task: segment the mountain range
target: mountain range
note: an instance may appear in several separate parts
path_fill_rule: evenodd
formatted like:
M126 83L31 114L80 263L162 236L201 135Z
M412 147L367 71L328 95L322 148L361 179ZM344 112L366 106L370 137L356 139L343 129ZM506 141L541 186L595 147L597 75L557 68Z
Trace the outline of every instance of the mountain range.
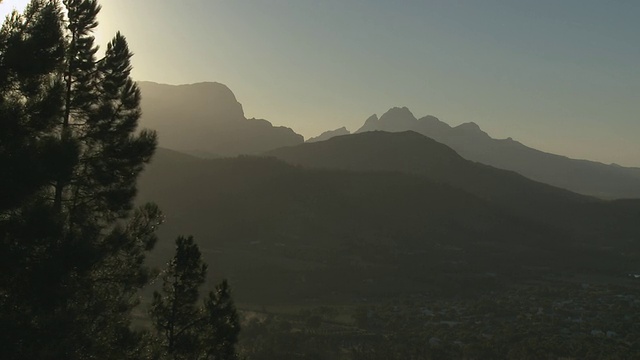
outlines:
M233 281L239 301L268 302L389 297L400 293L443 292L458 295L552 277L588 277L619 283L629 281L627 274L638 273L640 200L608 200L602 198L634 197L636 170L570 159L534 150L510 139L494 140L472 122L452 128L431 115L417 120L407 108L393 108L379 118L372 115L354 135L342 128L306 142L289 128L275 127L268 122L245 118L240 104L227 86L211 83L177 86L141 83L144 101L142 126L159 130L161 148L140 178L138 201L156 201L166 214L166 221L159 231L161 240L150 261L158 265L167 261L173 250L172 239L179 235L194 234L216 275Z
M159 131L160 137L160 146L205 158L251 154L258 154L281 147L301 144L305 139L290 128L275 126L263 119L247 119L240 104L231 90L223 84L209 82L186 85L167 85L148 82L138 82L143 95L141 126ZM578 160L537 150L512 139L494 139L476 124L471 122L452 127L433 116L426 116L418 119L405 107L397 107L389 110L380 117L372 114L356 132L379 131L397 132L414 131L431 138L452 148L463 158L502 169L514 171L531 179L580 193L606 199L627 198L640 198L640 169L611 165L585 160ZM343 127L306 140L309 142L317 142L351 133Z
M627 168L613 164L609 165L591 161L574 159L537 150L526 146L510 138L504 139L493 139L476 124L471 122L452 127L433 116L427 116L417 119L407 107L400 108L396 107L389 110L379 118L375 115L369 117L356 133L377 130L395 132L411 130L417 132L449 146L465 158L502 169L513 170L529 178L580 193L605 198L640 198L640 168Z
M222 84L209 82L186 85L168 85L149 82L138 82L142 95L142 116L140 122L141 126L155 130L159 133L159 142L160 146L203 157L234 156L240 154L255 154L278 147L303 143L303 137L287 127L275 127L265 119L249 119L245 118L242 106L228 87Z
M171 238L181 234L194 234L215 274L229 278L234 283L238 300L266 301L372 298L429 291L450 291L456 294L491 289L551 274L569 276L587 274L612 281L627 281L627 274L638 268L638 241L640 202L631 200L609 201L582 195L527 179L519 174L468 161L446 146L415 132L391 133L377 131L332 138L328 141L298 145L267 152L264 157L242 157L219 159L202 159L161 148L140 179L139 201L153 200L163 209L167 218L159 233L161 240L154 258L159 263L165 261L172 250Z
M337 169L353 171L388 171L419 175L438 183L444 183L477 196L503 208L512 213L561 228L565 228L582 237L596 231L593 227L595 223L581 221L592 217L590 212L604 204L614 204L594 197L582 195L557 187L532 180L512 171L504 170L467 160L447 146L423 135L410 131L399 133L392 133L381 131L374 131L336 137L323 142L309 143L269 151L264 155L275 157L292 164L310 168L327 169ZM603 218L609 216L603 213L597 216Z

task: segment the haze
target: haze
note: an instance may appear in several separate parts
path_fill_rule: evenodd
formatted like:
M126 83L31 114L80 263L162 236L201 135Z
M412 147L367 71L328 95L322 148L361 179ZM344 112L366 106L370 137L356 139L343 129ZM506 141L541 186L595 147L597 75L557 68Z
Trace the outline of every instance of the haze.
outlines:
M486 0L406 1L394 6L378 0L268 1L32 0L24 14L7 17L0 32L0 344L3 359L157 359L338 360L487 359L640 359L640 144L637 140L640 86L637 14L640 6L629 1L606 5L589 0L523 2ZM0 0L0 16L25 7L26 0Z
M407 1L400 5L383 1L220 1L112 0L103 3L98 36L101 44L119 29L126 35L134 51L134 78L172 84L215 81L228 85L243 104L248 117L274 119L277 125L289 126L307 138L344 125L352 131L371 113L381 113L393 106L408 106L418 115L432 114L452 125L474 121L495 137L512 137L532 147L567 156L640 167L640 129L638 97L640 93L640 48L636 47L640 26L637 21L639 2L562 1L511 2L499 1ZM24 0L1 4L3 16L13 6L21 7Z

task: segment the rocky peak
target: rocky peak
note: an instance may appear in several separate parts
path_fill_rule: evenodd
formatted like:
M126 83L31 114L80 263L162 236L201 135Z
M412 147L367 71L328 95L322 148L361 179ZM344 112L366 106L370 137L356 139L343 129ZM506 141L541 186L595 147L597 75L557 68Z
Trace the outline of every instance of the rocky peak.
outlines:
M378 125L379 119L376 113L370 116L370 117L366 119L364 125L359 129L355 132L357 133L376 130Z
M417 120L410 110L406 107L394 107L387 111L380 119L381 123L393 121L394 122L405 123L403 122L412 123Z
M184 116L184 111L188 110L191 118L201 117L206 118L206 122L223 122L244 119L244 114L242 106L237 100L234 94L226 85L215 82L202 82L193 84L175 85L160 84L152 82L138 82L142 93L142 106L144 110L146 104L152 103L157 104L153 109L159 111L165 115L181 112L180 116Z

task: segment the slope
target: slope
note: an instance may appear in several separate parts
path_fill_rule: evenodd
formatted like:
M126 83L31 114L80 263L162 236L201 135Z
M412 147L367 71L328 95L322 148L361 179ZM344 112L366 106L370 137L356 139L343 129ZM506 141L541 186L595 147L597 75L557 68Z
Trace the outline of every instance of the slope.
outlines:
M418 119L405 107L391 109L379 118L375 115L371 116L356 133L379 130L394 132L412 130L432 138L453 148L464 158L503 169L515 171L529 178L580 193L605 198L640 198L640 169L609 165L591 161L574 159L537 150L526 146L510 138L504 139L493 139L476 124L471 122L452 127L433 116L428 116Z
M499 169L465 160L450 148L415 132L391 133L375 131L358 134L336 137L324 142L309 143L273 150L265 154L294 164L317 168L354 170L359 171L395 171L420 175L433 181L447 184L476 195L519 216L561 229L575 240L597 239L603 236L630 236L628 230L634 223L633 216L640 216L637 212L631 217L623 216L615 210L625 203L637 204L639 201L605 201L572 192L528 179L514 172ZM605 231L602 223L608 224Z
M389 297L402 293L417 293L427 291L465 293L489 290L515 281L540 276L540 271L595 271L601 275L627 271L637 264L620 262L622 247L607 250L572 241L565 230L511 213L500 205L449 185L433 181L424 176L391 171L374 171L318 170L296 167L274 159L247 157L225 159L185 161L166 157L160 152L141 178L139 200L155 200L166 214L166 222L160 230L161 240L155 258L156 263L164 262L172 251L172 237L186 233L195 235L214 273L231 279L239 300L259 302Z

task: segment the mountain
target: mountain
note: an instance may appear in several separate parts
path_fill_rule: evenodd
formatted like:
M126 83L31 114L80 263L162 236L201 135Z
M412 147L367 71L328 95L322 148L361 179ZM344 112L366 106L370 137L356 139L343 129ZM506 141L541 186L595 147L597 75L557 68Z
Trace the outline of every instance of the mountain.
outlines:
M573 208L574 203L586 203L598 201L596 199L580 195L558 188L530 180L514 172L502 170L464 159L449 147L425 136L412 131L397 133L375 131L337 137L323 142L309 143L277 149L265 153L266 156L272 156L292 164L325 169L340 169L356 171L391 171L422 175L436 182L445 183L498 203L518 212L525 212L536 217L556 219L564 212L568 211L565 205ZM553 209L545 209L550 202L556 203Z
M200 162L201 158L187 154L182 153L174 150L158 147L155 152L153 160L160 159L165 164L172 164L188 162Z
M222 84L208 82L186 85L168 85L149 82L138 82L142 95L141 107L142 111L141 126L159 131L159 146L205 157L228 156L259 153L278 147L303 143L303 137L287 127L275 127L265 119L246 119L241 105L228 87Z
M375 132L340 137L324 142L300 145L287 150L311 149L333 155L345 153L337 150L327 151L317 146L346 147L364 162L363 155L369 152L368 168L381 159L380 171L361 171L348 159L340 169L318 169L291 165L273 158L244 157L205 160L160 150L140 178L138 201L156 201L167 217L159 232L160 240L151 262L162 264L173 251L172 239L181 233L195 236L216 277L227 277L233 284L238 301L264 302L332 300L394 297L400 294L417 294L425 292L450 292L457 295L483 291L550 273L569 275L587 273L622 279L637 266L637 221L622 221L639 215L640 204L629 202L608 202L577 195L528 180L519 175L471 163L443 145L416 133L391 134ZM491 190L497 199L462 189L441 180L448 176L434 174L448 172L464 177L476 174L481 187L489 185L482 177L491 177L504 187L515 181L518 192L529 193L541 203L535 205L552 212L559 207L565 212L562 226L557 222L541 222L539 217L529 217L527 211L515 211L499 199L499 186ZM405 142L418 143L433 156L408 159L402 152L388 152ZM385 144L385 137L392 143L377 152L359 151L350 142ZM409 172L417 162L426 165L425 172ZM398 159L397 171L388 171L393 158ZM592 224L586 236L579 225Z
M526 146L510 138L504 139L493 139L476 124L472 122L453 127L432 116L425 116L417 120L407 107L391 109L378 119L376 115L370 116L356 133L379 130L391 132L415 131L451 147L464 158L503 169L515 171L529 178L580 193L608 199L621 198L640 198L640 169L609 165L591 161L574 159L537 150Z
M306 142L315 142L327 140L336 136L347 135L351 133L345 128L347 127L341 127L341 128L334 130L323 132L323 133L316 137L309 138Z
M309 143L269 151L265 155L274 157L295 165L321 169L337 169L353 171L388 171L419 175L438 183L443 183L477 196L518 216L565 231L577 240L601 236L604 228L609 229L608 235L632 236L628 233L623 233L640 213L630 215L619 209L626 206L624 201L612 202L574 193L564 189L531 180L515 172L500 169L467 160L445 145L415 132L392 133L376 131L337 137L323 142ZM613 224L621 224L618 229Z

